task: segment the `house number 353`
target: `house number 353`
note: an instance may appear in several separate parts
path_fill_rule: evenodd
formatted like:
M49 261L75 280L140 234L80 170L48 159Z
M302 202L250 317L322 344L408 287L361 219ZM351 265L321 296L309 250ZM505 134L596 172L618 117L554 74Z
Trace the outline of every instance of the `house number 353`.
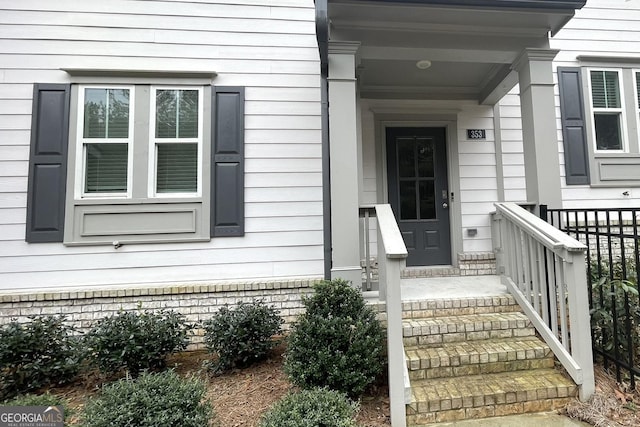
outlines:
M467 132L467 139L475 139L473 140L482 139L486 139L486 131L483 129L468 129Z

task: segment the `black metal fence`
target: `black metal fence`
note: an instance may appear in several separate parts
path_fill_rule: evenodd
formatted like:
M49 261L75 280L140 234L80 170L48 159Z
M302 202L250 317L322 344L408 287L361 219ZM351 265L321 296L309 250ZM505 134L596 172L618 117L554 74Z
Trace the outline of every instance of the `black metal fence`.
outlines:
M540 211L540 217L585 244L587 248L587 272L591 321L591 328L594 356L603 362L604 368L615 370L617 381L629 381L633 388L640 373L640 302L638 290L638 278L640 274L640 237L638 233L640 225L640 208L604 209L548 209L543 204Z

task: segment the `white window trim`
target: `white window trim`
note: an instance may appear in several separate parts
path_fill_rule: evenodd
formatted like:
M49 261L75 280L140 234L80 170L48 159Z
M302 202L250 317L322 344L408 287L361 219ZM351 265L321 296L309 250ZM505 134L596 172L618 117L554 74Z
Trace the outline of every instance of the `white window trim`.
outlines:
M598 154L626 153L630 152L627 133L627 123L625 107L625 89L622 69L618 68L587 68L588 78L588 95L591 118L591 127L590 131L592 136L594 153ZM618 83L620 95L620 108L595 108L593 104L592 82L591 75L591 71L612 71L617 73L618 77ZM597 145L595 116L596 113L620 113L620 120L619 124L622 150L600 150Z
M130 85L80 85L78 88L77 134L76 141L75 183L74 194L76 200L87 199L120 199L132 197L133 156L133 149L135 114L135 87ZM84 186L86 175L86 144L84 136L84 111L85 89L129 89L129 125L128 138L115 138L91 139L91 143L126 143L128 156L127 161L127 191L124 193L85 193Z
M204 110L204 91L202 86L151 86L150 95L149 130L148 180L147 178L148 187L147 192L149 198L193 198L202 196L203 166L203 154L204 122L203 118ZM167 138L159 139L155 137L156 117L156 92L159 90L194 90L198 91L198 138ZM156 176L157 154L156 145L164 143L181 143L179 142L192 143L197 143L197 191L186 193L156 193Z

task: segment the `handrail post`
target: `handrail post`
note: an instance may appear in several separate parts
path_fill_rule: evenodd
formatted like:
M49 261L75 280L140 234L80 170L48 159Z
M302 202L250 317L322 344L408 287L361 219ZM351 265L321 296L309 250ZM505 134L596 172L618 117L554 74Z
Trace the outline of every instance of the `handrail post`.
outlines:
M593 362L590 319L589 315L588 286L585 256L584 252L570 252L570 261L565 264L565 275L567 283L570 327L571 333L574 338L571 341L571 354L580 367L592 366ZM593 395L595 391L594 369L583 369L583 381L579 389L579 397L581 401L585 401Z
M498 274L503 274L505 270L504 269L504 258L503 235L504 237L503 226L504 222L503 218L499 212L494 212L491 214L492 234L492 239L494 251L496 259L496 270Z
M499 248L500 256L498 267L502 266L500 273L502 281L572 378L579 387L579 396L581 400L586 400L592 396L595 390L591 341L587 277L586 276L585 245L513 203L496 203L496 212L493 216L494 247ZM529 252L529 258L522 260L534 274L529 280L538 280L540 294L529 295L529 291L520 286L523 280L515 258L521 254L525 240L537 246L537 250ZM565 297L568 304L568 325L566 312Z
M400 285L401 271L405 264L407 252L394 216L389 205L376 205L377 229L378 243L379 293L380 299L386 301L389 389L391 423L392 427L406 427L405 374L405 357L403 339L401 290Z
M365 240L364 238L365 251L365 263L366 285L366 290L370 291L372 287L371 284L371 276L370 253L370 223L369 221L370 217L370 213L368 209L366 209L364 215L364 232Z

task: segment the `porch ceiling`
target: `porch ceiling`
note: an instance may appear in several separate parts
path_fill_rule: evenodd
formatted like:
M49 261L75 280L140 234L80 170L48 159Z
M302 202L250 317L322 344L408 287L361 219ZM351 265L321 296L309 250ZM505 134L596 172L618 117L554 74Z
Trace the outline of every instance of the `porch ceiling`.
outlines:
M330 40L360 41L358 74L361 93L364 98L455 99L473 99L481 102L496 101L496 90L501 94L508 92L517 81L510 65L525 48L548 48L548 33L558 30L574 13L569 1L537 0L538 5L555 3L555 8L525 7L498 7L496 1L456 0L444 5L438 0L407 1L353 0L329 0ZM421 70L416 67L416 61L429 60L432 64L430 68ZM505 4L515 4L514 0L500 0ZM530 4L534 2L520 0L520 4ZM560 3L568 6L557 8Z

